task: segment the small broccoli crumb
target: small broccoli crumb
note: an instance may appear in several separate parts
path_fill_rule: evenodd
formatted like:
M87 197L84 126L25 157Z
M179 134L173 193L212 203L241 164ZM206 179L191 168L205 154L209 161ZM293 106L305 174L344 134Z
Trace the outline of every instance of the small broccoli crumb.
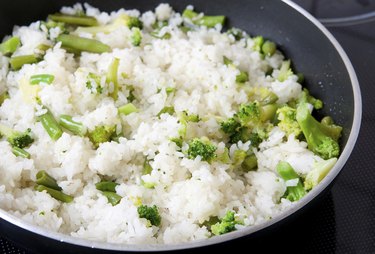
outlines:
M187 151L188 157L189 158L194 160L197 156L201 156L202 160L205 161L210 161L214 158L216 157L215 150L216 152L217 147L212 144L207 140L207 141L202 139L196 138L189 142L189 147Z
M0 125L0 138L2 135L6 137L9 143L14 147L23 148L27 147L34 142L34 140L31 136L31 130L30 128L23 132L16 131L6 126L2 125Z
M235 225L238 224L242 224L235 219L235 213L232 211L228 211L224 217L217 223L211 226L211 232L215 235L221 235L226 233L231 232L236 230Z
M299 137L302 131L296 119L296 111L294 108L287 106L283 106L277 110L277 115L280 122L278 123L278 127L282 130L289 136L289 135L294 133L295 137Z
M97 126L94 130L88 133L88 136L90 140L93 144L95 148L98 148L101 143L108 142L114 137L116 130L116 126Z
M156 226L160 226L161 222L161 217L159 213L158 209L156 205L150 206L144 205L140 205L137 210L140 218L144 218L148 220L151 224L152 225Z

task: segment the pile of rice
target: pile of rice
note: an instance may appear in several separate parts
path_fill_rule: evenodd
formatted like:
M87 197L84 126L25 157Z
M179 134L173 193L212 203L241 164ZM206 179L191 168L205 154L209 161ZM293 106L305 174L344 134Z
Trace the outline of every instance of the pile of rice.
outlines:
M208 137L218 148L218 154L224 150L224 135L216 118L226 119L233 116L241 104L248 102L247 93L235 81L239 71L223 64L223 56L229 57L239 68L249 73L248 86L265 86L278 96L278 104L298 98L303 90L294 74L282 83L270 75L265 75L268 66L274 68L274 77L285 57L278 51L271 57L262 58L260 54L252 49L253 39L235 41L233 37L221 32L221 25L211 29L203 27L185 34L178 27L184 19L167 4L160 4L153 12L149 11L142 14L135 10L121 10L108 14L85 4L86 15L95 16L101 24L107 24L123 13L132 16L139 16L147 31L155 21L169 20L169 25L163 28L161 33L171 33L171 38L167 40L157 39L145 34L140 47L134 47L127 38L131 37L131 30L124 26L108 34L98 33L95 38L112 47L112 52L103 54L83 53L79 59L63 50L60 43L48 50L41 63L24 65L20 71L8 71L8 58L0 55L0 93L8 89L10 96L0 107L0 123L21 131L30 127L36 141L26 150L32 155L30 159L15 157L8 142L4 138L0 142L0 208L24 220L43 227L77 237L107 242L139 244L148 243L173 244L211 237L211 233L203 223L213 216L222 217L230 210L234 210L244 225L236 225L236 229L261 223L290 208L294 203L282 197L286 189L286 184L277 174L275 168L279 161L288 161L299 175L304 176L312 169L314 163L323 160L307 149L307 144L275 127L255 152L258 160L258 169L240 175L227 164L216 161L209 163L199 158L189 159L170 138L178 136L181 123L176 115L162 114L159 119L156 115L166 106L174 106L176 112L187 111L192 114L198 114L203 120L198 123L189 123L187 137ZM105 142L95 149L88 138L65 133L56 142L51 139L37 118L44 111L19 87L32 76L39 73L50 73L56 77L52 85L40 85L38 95L42 104L48 107L55 116L63 114L71 115L90 130L99 125L116 125L125 135L116 142ZM119 83L133 85L139 112L120 116L117 107L128 103L129 91L125 87L120 91L117 102L107 95L93 94L86 86L88 72L105 73L114 57L120 58ZM37 45L50 43L60 32L58 28L49 32L40 30L40 21L29 26L15 27L12 35L20 37L22 45L13 56L33 54ZM48 193L35 191L33 185L39 170L45 170L56 179L63 192L75 197L72 203L63 203L51 197ZM107 176L119 183L115 190L122 198L118 205L112 206L95 186L103 176ZM137 209L139 202L148 205L157 205L162 219L160 227L151 226L147 220L138 216ZM237 149L248 150L252 144L239 142L228 148L232 157ZM151 160L152 174L142 175L143 165L145 157ZM62 13L73 14L84 9L78 4L73 7L63 7ZM155 188L144 188L142 181L155 183ZM175 88L175 92L170 96L164 88ZM83 33L79 36L93 38L92 34Z

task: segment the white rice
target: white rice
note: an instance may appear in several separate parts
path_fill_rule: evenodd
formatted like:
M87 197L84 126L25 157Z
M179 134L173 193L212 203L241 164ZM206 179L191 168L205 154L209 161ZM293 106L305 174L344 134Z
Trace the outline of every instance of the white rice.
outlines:
M230 165L214 161L210 164L200 159L188 159L169 138L177 136L181 125L177 117L165 114L159 119L155 115L164 107L172 104L177 112L185 110L193 114L199 114L203 121L189 125L187 137L208 136L223 151L223 134L219 131L220 125L215 119L232 117L240 105L247 102L247 94L235 81L238 70L224 65L222 60L224 55L233 60L234 64L249 73L250 80L246 86L266 86L279 97L279 104L299 97L302 88L294 74L282 83L265 74L268 65L278 69L284 57L280 52L263 60L259 53L252 50L253 39L236 42L217 27L212 29L203 28L183 34L178 28L183 18L167 4L161 4L152 12L143 13L121 10L107 14L85 4L86 13L96 17L101 24L107 24L123 13L133 16L140 16L146 30L151 30L151 25L156 21L169 20L169 25L160 32L168 32L173 36L168 40L156 40L144 32L141 47L133 47L129 41L132 32L126 27L122 27L108 34L98 33L95 38L113 47L113 52L101 54L83 53L81 57L76 59L58 44L47 51L43 61L36 64L26 65L16 72L8 72L8 59L0 55L0 93L8 89L10 96L0 107L0 123L19 130L31 129L36 141L27 150L31 155L30 159L16 157L5 139L0 140L0 208L25 220L49 229L82 238L101 241L136 244L153 243L170 244L208 238L212 234L201 224L212 216L223 217L228 210L233 210L244 220L244 226L251 226L268 220L294 204L282 198L287 186L292 186L295 182L285 183L277 174L275 168L279 161L288 161L300 175L304 176L311 170L314 163L323 160L307 149L307 144L298 140L293 136L285 137L285 133L276 127L256 152L259 169L241 176L232 170ZM68 114L91 130L98 125L116 125L118 129L123 129L126 137L114 142L102 143L96 151L88 139L66 133L56 142L51 140L36 117L44 112L18 88L22 82L39 73L50 73L56 77L52 85L40 85L38 94L42 104L48 107L55 115ZM114 56L120 59L119 73L127 73L126 79L119 74L120 84L132 84L135 90L139 112L124 116L118 116L117 107L127 103L128 89L119 90L119 99L115 102L105 94L96 96L86 88L87 73L105 73ZM13 33L21 38L22 46L13 54L18 55L32 54L39 44L52 45L47 31L39 30L39 21L27 26L15 27ZM44 192L35 191L32 184L38 170L45 170L56 179L63 192L74 196L73 203L62 203ZM105 174L120 184L115 190L123 198L118 205L112 206L95 186ZM139 218L137 211L137 199L146 205L158 205L162 220L161 227L150 226L146 219ZM152 160L151 165L154 169L150 175L141 176L145 156ZM239 142L230 148L230 156L237 150L249 150L250 143ZM72 7L64 7L61 12L71 14L85 9L78 3ZM155 189L148 189L141 185L142 181L155 183ZM164 92L167 87L177 88L172 98ZM56 38L60 31L54 30L51 39ZM93 37L89 34L79 34L84 37Z

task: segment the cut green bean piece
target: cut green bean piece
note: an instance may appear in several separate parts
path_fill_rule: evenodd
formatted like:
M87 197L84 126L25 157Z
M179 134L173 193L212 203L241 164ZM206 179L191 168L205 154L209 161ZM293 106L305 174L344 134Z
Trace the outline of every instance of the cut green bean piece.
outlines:
M10 58L10 63L12 70L16 70L14 71L21 69L23 65L27 64L31 64L39 62L41 59L35 55L21 55L23 56L18 56Z
M83 16L67 15L59 13L58 13L47 16L49 17L47 18L56 22L61 22L66 24L82 26L97 26L98 24L97 20L93 17L87 16Z
M119 64L120 60L118 58L114 58L112 62L109 67L107 74L106 81L109 84L113 83L113 90L114 91L110 92L110 96L115 100L117 100L118 96L118 91L119 87L118 86L118 72Z
M54 80L54 75L46 74L37 74L39 75L34 75L30 77L30 84L35 85L42 83L51 84Z
M266 40L262 46L262 51L265 55L270 56L272 56L276 51L276 44L273 42L267 40L267 42Z
M170 115L173 115L175 112L175 110L173 106L167 106L163 108L157 115L157 117L161 118L160 117L161 115L166 113Z
M62 43L62 47L74 50L81 51L85 51L93 53L101 53L110 52L111 50L110 46L107 45L97 40L85 38L73 35L62 34L56 38L57 41Z
M107 191L103 191L102 194L107 197L109 203L113 206L117 205L121 200L122 197L119 195L113 192Z
M18 157L22 157L25 158L30 159L30 154L28 152L21 148L17 147L12 147L12 153Z
M58 190L53 189L42 185L36 185L34 189L40 192L46 191L47 193L57 200L67 203L69 203L73 201L73 197L65 194L62 192Z
M45 186L58 191L62 190L62 188L58 186L56 180L43 170L42 170L38 172L36 176L36 182L37 184Z
M277 164L276 169L279 174L284 181L292 180L294 179L298 179L298 182L296 186L288 186L285 195L286 198L291 201L296 201L300 199L307 194L304 188L301 180L298 174L297 174L289 163L284 161L282 161Z
M122 106L118 108L118 112L121 114L128 115L132 113L138 112L138 110L132 103L128 103L128 104Z
M62 129L61 128L50 111L47 108L47 113L44 113L46 114L40 116L39 118L44 128L50 137L55 141L59 139L63 133Z
M0 44L0 52L4 55L8 55L6 56L13 54L17 49L20 45L21 43L19 37L13 37Z
M114 182L106 181L102 181L95 184L97 190L99 190L105 192L114 192L115 194L116 190L116 186L120 185L119 184Z
M83 124L75 121L73 120L72 116L66 115L61 115L59 119L59 125L68 130L74 134L81 136L83 136L86 134L87 130Z
M183 13L182 12L182 16L191 20L194 24L204 26L211 28L216 26L218 24L224 25L226 17L224 16L204 16L197 18L199 15L198 13L193 11L194 10L185 9Z

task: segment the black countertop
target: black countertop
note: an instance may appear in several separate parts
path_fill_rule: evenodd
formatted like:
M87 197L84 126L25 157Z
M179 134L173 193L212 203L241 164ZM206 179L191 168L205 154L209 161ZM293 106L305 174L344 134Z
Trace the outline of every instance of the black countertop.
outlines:
M316 205L287 224L282 225L275 231L259 237L255 243L242 239L233 242L212 247L206 251L218 250L228 252L233 251L234 247L245 248L250 251L262 248L265 252L275 249L296 253L375 253L375 158L374 154L375 138L375 101L373 97L375 93L375 21L349 26L329 27L329 29L343 47L352 62L358 77L362 93L363 105L363 114L361 131L357 143L349 160L339 176L330 192ZM295 0L314 15L323 18L329 17L333 18L364 13L370 11L375 12L375 1L367 0L348 1L344 0L337 1L330 1L328 5L322 5L328 1L319 1ZM9 254L32 254L20 246L16 246L0 236L0 253ZM346 8L343 4L348 4Z

